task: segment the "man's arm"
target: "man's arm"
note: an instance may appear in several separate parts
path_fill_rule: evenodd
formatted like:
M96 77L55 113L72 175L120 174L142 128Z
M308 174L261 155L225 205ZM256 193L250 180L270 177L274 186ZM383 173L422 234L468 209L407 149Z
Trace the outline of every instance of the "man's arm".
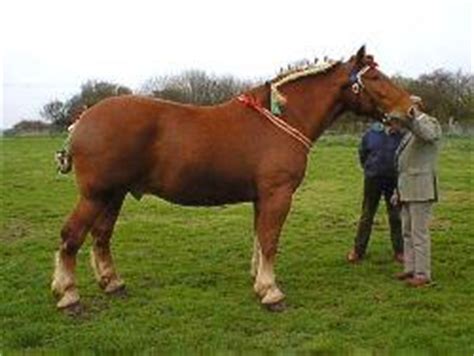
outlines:
M437 119L419 111L417 111L414 118L408 120L407 125L408 129L415 135L421 139L427 142L433 142L440 139L442 134L441 127Z

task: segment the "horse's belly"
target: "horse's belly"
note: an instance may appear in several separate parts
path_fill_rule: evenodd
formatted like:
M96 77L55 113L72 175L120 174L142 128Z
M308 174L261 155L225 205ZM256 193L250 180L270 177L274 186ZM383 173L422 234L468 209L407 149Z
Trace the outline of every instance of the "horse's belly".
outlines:
M255 200L256 195L256 191L250 182L243 180L231 180L220 177L214 177L209 174L198 176L194 175L189 177L183 177L173 182L163 185L152 190L151 193L177 204L195 206L210 206L228 204L251 201Z

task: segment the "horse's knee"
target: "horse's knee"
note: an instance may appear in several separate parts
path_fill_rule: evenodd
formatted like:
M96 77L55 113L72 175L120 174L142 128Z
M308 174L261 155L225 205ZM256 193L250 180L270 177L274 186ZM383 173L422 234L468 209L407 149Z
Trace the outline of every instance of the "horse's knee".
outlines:
M78 251L82 245L83 240L78 230L72 227L68 223L61 229L61 238L62 242L61 249L62 250L69 255L75 255Z

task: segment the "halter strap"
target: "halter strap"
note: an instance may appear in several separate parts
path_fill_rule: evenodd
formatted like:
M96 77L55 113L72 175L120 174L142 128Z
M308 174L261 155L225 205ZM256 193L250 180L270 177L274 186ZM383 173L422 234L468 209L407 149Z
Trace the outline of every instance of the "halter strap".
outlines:
M375 66L376 65L370 65L370 64L363 67L363 68L358 71L353 71L350 76L350 85L357 84L362 88L364 88L365 87L362 81L362 76L369 70Z
M253 98L247 95L243 94L239 96L238 95L237 100L247 106L253 109L264 116L268 120L274 125L299 142L305 147L308 152L311 150L312 144L311 140L298 130L283 120L274 115Z
M362 76L368 71L373 68L377 67L377 63L373 62L366 65L358 71L354 70L352 72L349 79L352 90L354 94L359 95L360 91L364 89L369 97L375 102L377 102L374 95L365 86L362 80ZM386 118L388 114L383 110L381 110L380 105L377 105L379 109ZM382 119L383 123L385 119Z
M372 68L372 66L371 65L367 65L359 71L356 75L357 81L361 86L363 88L365 87L362 81L362 75L366 73L366 72Z

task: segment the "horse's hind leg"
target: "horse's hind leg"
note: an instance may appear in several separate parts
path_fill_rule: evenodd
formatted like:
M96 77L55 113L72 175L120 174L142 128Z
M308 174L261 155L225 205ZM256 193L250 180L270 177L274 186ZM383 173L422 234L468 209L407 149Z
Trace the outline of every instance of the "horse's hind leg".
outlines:
M250 272L251 277L255 278L257 274L259 264L260 256L260 245L258 240L258 236L255 236L254 239L253 247L253 251L251 259L251 263Z
M91 230L91 234L93 238L93 242L91 254L91 264L100 287L108 294L124 290L125 285L116 272L110 248L110 240L112 236L114 227L120 211L124 198L124 193L119 193L111 198L102 214L94 223Z
M255 233L253 247L253 251L251 259L250 268L250 273L251 277L255 278L257 274L259 264L260 254L260 244L258 239L257 228L258 221L259 215L259 211L258 204L254 202L254 229Z
M100 200L89 199L81 197L74 210L61 230L61 241L59 250L56 254L55 269L51 286L53 293L60 297L57 307L61 309L71 307L79 302L79 295L76 288L75 277L76 255L83 243L87 234L91 227L94 221L104 208L104 203Z

